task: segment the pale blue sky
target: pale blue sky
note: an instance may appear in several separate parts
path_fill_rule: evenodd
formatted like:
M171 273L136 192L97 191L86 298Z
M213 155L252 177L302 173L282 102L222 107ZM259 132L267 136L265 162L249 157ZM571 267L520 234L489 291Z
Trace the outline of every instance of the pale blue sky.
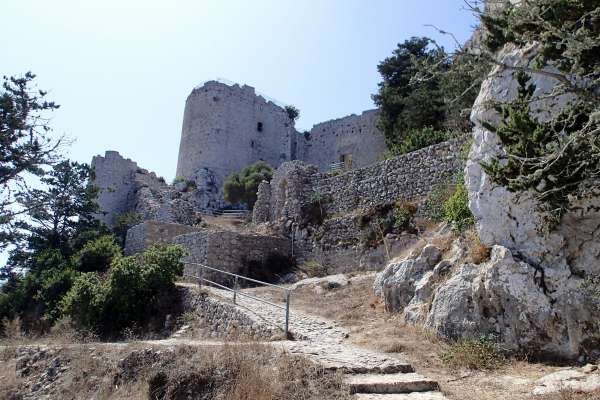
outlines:
M412 36L427 35L452 48L454 42L424 25L433 24L453 33L462 41L468 39L476 20L464 7L463 0L199 0L192 1L114 0L3 0L0 4L2 51L0 73L6 75L20 74L30 70L38 75L39 87L50 91L50 98L61 104L52 121L55 130L76 140L70 151L71 158L84 162L108 149L115 150L171 181L175 172L184 102L191 89L203 81L219 77L250 85L279 101L297 106L301 111L298 127L309 128L315 123L372 108L371 96L379 80L376 64L391 53L396 44Z

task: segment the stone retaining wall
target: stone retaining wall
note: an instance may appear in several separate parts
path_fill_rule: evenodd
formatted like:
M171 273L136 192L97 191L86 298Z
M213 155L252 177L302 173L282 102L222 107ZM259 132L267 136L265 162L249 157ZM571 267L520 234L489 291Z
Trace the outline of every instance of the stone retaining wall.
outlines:
M257 317L253 319L252 314L243 312L234 305L224 300L220 300L213 297L209 297L200 290L190 288L184 291L183 298L183 303L184 311L192 313L201 318L203 332L202 336L209 338L234 339L269 340L280 339L283 335L283 331L279 328L268 324L262 321Z

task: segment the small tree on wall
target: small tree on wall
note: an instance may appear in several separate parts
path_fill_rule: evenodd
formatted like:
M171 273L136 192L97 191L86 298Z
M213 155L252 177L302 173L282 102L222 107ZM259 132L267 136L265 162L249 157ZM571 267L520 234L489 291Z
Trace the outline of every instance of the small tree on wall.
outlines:
M233 173L224 181L224 197L226 201L232 204L244 203L250 209L252 209L257 199L258 186L263 180L270 181L273 175L273 170L270 165L263 161L259 161L245 168L239 172Z
M286 107L285 105L285 110L290 120L295 121L299 118L300 114L300 110L294 106L292 105L287 105Z

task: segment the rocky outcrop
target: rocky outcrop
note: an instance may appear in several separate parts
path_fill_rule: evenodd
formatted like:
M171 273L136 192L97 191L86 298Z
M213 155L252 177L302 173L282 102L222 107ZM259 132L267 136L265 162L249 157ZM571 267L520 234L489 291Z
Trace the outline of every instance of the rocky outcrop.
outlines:
M482 162L503 158L506 153L498 135L486 127L498 125L502 117L494 106L515 100L518 93L517 71L524 69L535 71L539 45L534 43L523 47L507 45L496 56L499 62L482 85L480 94L474 106L471 118L474 124L473 143L465 170L465 183L469 193L469 206L475 218L481 243L492 248L490 260L479 265L467 262L460 250L455 248L453 260L448 260L445 274L436 273L437 266L422 261L420 254L388 266L376 281L375 292L381 296L389 310L403 313L406 320L421 323L444 338L461 338L488 335L497 339L504 349L523 350L533 354L575 358L583 356L599 356L594 348L600 337L598 319L600 310L584 288L586 280L600 274L600 192L596 189L586 190L570 198L569 210L555 227L549 227L548 220L534 191L512 192L494 183L481 166ZM556 88L562 83L555 77L559 70L548 64L541 73L531 72L530 77L535 89L530 105L532 116L541 122L552 120L576 99L573 94L560 92ZM576 83L578 77L569 77Z
M484 121L496 126L500 117L490 104L511 102L517 95L517 83L514 69L498 66L482 86L481 92L475 104L472 119L476 126L473 135L474 142L465 171L465 182L469 192L470 207L475 217L482 242L489 245L500 244L517 253L532 265L560 270L570 268L576 275L600 273L600 265L597 261L600 256L600 196L591 192L579 199L573 199L572 210L565 215L557 228L549 234L543 233L547 224L533 192L511 193L505 188L494 184L482 169L481 162L503 155L504 150L497 135L484 127ZM532 74L532 83L536 85L535 100L532 104L533 115L541 121L547 120L559 113L574 97L569 94L551 96L559 82L549 75ZM498 55L501 62L511 67L532 67L537 50L536 44L523 48L508 46ZM547 72L557 72L551 67L546 67Z
M526 349L533 354L573 358L593 350L592 342L600 338L597 321L600 315L581 289L582 278L569 277L569 270L554 271L544 277L540 270L514 256L510 250L501 246L493 246L490 260L479 265L456 262L463 257L458 247L452 252L453 258L438 262L440 251L433 246L426 246L422 251L398 263L392 263L376 277L374 290L384 301L387 310L401 312L406 320L413 323L420 323L443 338L452 339L488 336L496 339L504 349L516 351ZM555 288L551 291L546 290L540 285L543 278Z

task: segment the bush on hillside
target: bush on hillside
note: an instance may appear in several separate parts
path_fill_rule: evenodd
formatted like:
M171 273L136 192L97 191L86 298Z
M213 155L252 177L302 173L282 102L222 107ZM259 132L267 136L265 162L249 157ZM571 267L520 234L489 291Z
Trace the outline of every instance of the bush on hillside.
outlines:
M142 326L156 313L162 296L173 290L175 280L183 271L183 265L180 261L184 254L183 247L176 245L154 245L141 254L135 256L115 258L106 277L102 278L98 273L86 273L76 280L72 288L62 301L62 312L70 317L77 328L92 329L105 336L117 334L124 329L134 325Z
M446 141L457 136L459 134L449 131L441 130L437 130L431 127L424 127L426 128L415 129L411 129L404 135L399 143L390 146L386 158L393 157L409 153L426 147Z
M474 217L468 205L468 191L463 183L458 183L454 192L443 205L444 219L447 222L452 224L453 228L459 231L463 231L474 224Z

